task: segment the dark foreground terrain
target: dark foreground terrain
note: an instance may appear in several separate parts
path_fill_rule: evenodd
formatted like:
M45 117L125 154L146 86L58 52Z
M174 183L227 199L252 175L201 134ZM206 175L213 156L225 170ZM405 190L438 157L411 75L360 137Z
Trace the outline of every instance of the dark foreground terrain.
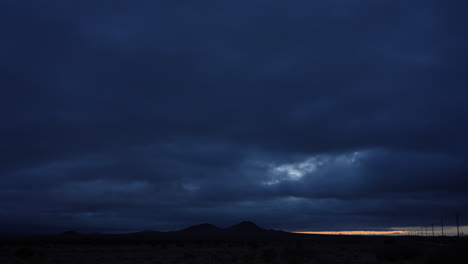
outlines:
M234 263L283 263L287 264L306 263L316 264L337 263L468 263L468 239L464 238L416 237L346 236L302 235L264 229L243 224L231 229L218 230L214 226L202 225L171 233L157 232L145 232L123 235L83 235L71 232L57 236L21 238L3 238L0 243L0 263L120 263L149 263L158 264L185 263L189 264Z
M396 238L374 237L315 236L311 238L306 238L290 240L207 240L163 241L98 241L94 240L82 241L16 241L7 243L3 242L0 247L0 263L155 263L201 263L296 263L468 263L468 241L449 239L440 240L411 238L400 237Z

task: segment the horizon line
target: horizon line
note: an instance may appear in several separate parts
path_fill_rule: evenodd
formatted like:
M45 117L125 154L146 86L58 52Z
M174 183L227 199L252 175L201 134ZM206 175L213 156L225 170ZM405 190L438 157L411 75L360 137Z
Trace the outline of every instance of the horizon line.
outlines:
M291 233L304 234L308 234L327 235L409 235L410 233L409 231L403 230L382 231L357 230L352 230L354 231L291 231Z

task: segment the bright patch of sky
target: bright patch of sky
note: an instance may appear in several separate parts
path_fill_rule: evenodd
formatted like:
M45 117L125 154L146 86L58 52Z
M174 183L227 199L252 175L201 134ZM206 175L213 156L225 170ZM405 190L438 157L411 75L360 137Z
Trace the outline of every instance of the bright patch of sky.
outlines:
M358 163L359 159L363 154L360 152L351 152L334 156L330 155L316 155L297 162L280 164L274 164L270 166L268 175L270 176L268 180L263 182L264 185L273 185L285 181L298 181L307 175L312 175L317 172L322 168L330 166L353 166Z

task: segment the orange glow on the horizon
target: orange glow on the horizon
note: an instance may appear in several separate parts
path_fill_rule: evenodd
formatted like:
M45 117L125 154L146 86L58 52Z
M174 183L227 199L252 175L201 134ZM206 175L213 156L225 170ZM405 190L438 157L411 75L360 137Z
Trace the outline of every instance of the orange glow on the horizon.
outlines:
M294 233L305 234L309 234L330 235L409 235L408 231L394 230L390 231L301 231L293 232Z

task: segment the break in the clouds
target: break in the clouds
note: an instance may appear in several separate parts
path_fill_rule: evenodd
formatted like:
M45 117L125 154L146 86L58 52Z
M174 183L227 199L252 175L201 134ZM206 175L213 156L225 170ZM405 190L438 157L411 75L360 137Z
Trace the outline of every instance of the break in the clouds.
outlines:
M3 1L0 5L0 163L0 231L5 232L56 232L71 229L84 231L121 232L146 229L169 230L205 222L224 226L246 219L268 227L290 230L364 230L427 225L444 217L448 219L468 209L468 142L467 65L466 4L461 1L407 1L373 0L293 1L54 1Z

